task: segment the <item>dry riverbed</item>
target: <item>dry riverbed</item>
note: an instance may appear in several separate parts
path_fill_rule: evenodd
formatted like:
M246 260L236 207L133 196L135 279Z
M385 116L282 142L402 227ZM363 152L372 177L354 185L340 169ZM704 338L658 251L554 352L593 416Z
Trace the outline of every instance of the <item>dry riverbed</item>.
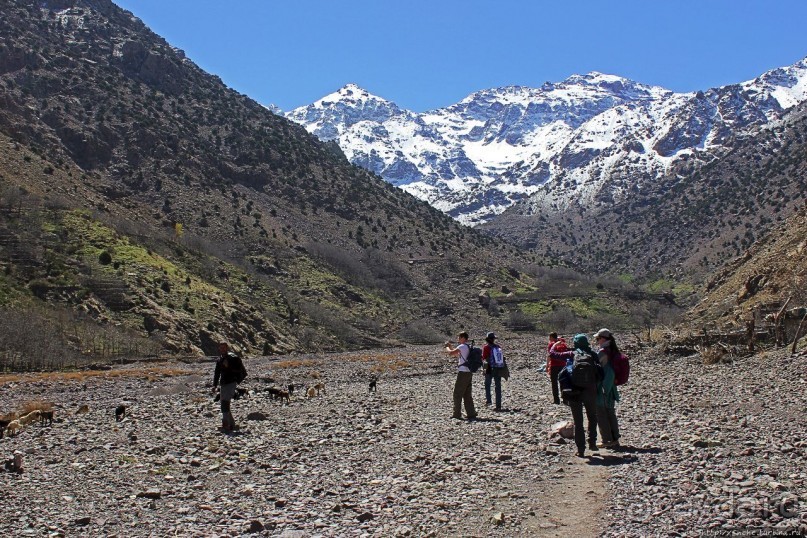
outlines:
M451 420L451 394L454 378L449 360L434 346L346 354L247 359L249 396L232 402L241 429L234 435L219 434L220 412L210 393L212 363L135 364L89 375L0 378L0 413L14 410L27 401L53 402L56 420L52 426L28 425L17 437L0 439L0 458L23 453L23 473L0 472L0 534L18 536L301 536L504 536L693 535L703 528L757 525L807 529L805 486L805 357L752 359L746 364L705 367L695 359L648 358L637 352L619 411L626 448L579 461L571 444L559 444L546 436L551 424L569 417L568 408L551 404L548 382L526 350L540 348L539 341L518 343L525 350L508 352L513 378L505 384L504 413L485 408L481 375L475 381L475 397L481 421ZM267 377L281 387L293 382L298 387L288 404L269 399ZM327 393L307 399L303 389L324 381ZM113 408L126 404L127 418L116 423ZM368 393L369 376L378 375L378 392ZM787 383L772 383L774 375Z

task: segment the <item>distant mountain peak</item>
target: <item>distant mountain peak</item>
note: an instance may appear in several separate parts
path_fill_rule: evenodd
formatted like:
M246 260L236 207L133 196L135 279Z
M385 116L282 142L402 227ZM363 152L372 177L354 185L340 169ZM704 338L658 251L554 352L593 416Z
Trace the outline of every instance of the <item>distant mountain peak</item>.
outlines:
M792 66L772 70L749 82L700 92L680 93L598 71L572 75L560 82L547 82L538 88L515 85L479 90L452 105L418 114L406 110L351 83L309 106L297 109L285 115L324 140L336 140L350 161L368 169L467 224L486 222L521 200L533 200L532 211L562 211L570 198L589 204L601 198L627 196L635 177L647 182L663 175L677 159L708 151L717 156L735 136L753 135L760 127L778 119L785 110L807 100L807 58Z

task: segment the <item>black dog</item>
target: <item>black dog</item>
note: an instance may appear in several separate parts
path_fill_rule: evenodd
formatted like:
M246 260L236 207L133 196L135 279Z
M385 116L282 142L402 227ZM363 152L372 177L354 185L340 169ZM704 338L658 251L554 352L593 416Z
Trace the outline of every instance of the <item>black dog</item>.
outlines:
M44 426L47 421L48 425L52 426L53 420L54 410L48 411L40 411L40 426Z
M115 412L115 417L117 422L118 422L122 421L125 417L126 411L126 406L124 405L120 405L116 407Z

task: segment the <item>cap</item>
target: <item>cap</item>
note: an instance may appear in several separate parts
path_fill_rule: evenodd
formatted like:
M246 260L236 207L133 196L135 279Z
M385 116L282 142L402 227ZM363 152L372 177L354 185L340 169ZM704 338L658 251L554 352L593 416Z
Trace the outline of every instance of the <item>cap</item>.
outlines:
M595 340L600 337L611 338L612 338L612 334L611 331L605 328L603 328L593 335L593 336Z

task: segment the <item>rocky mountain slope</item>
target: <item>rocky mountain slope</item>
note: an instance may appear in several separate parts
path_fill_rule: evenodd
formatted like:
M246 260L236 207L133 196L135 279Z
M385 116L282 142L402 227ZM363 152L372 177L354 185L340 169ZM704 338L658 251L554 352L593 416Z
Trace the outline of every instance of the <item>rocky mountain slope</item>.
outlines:
M321 142L296 125L224 86L218 78L206 73L136 19L107 0L0 1L0 241L4 268L0 283L2 304L29 307L38 301L87 313L94 321L164 343L173 352L209 352L212 340L230 339L252 354L298 349L361 347L399 339L403 330L426 339L439 338L411 323L433 327L432 316L438 312L451 333L457 325L495 325L486 312L454 298L456 288L471 288L481 277L498 286L513 278L484 264L461 264L467 244L483 259L492 258L491 240L462 227L448 217L345 160L339 149ZM514 248L496 248L503 267L519 258Z
M733 141L728 153L707 163L687 157L670 167L668 173L647 184L635 186L630 197L622 199L603 193L594 204L573 202L563 214L545 213L539 205L527 202L512 208L484 229L489 232L506 237L545 256L562 258L575 267L597 272L670 279L680 282L704 282L715 271L750 248L755 241L771 233L788 233L787 219L804 205L807 194L807 106L799 105L786 114L781 121L760 131L755 137Z
M471 225L488 221L518 201L527 200L537 213L554 214L567 210L573 200L590 205L601 199L628 200L637 189L655 189L657 179L666 175L674 164L686 159L707 162L730 151L735 141L753 135L758 128L777 122L783 113L807 99L807 59L793 65L770 71L753 80L710 90L682 94L602 73L578 74L558 83L547 83L540 88L508 87L479 91L454 105L423 113L414 113L350 84L310 105L290 111L285 115L322 139L336 141L348 158L463 222Z
M732 324L740 328L749 317L756 315L758 323L765 314L778 311L790 297L789 309L799 310L807 306L807 203L790 218L756 243L742 255L713 275L706 285L707 292L688 316L692 322L714 322Z

